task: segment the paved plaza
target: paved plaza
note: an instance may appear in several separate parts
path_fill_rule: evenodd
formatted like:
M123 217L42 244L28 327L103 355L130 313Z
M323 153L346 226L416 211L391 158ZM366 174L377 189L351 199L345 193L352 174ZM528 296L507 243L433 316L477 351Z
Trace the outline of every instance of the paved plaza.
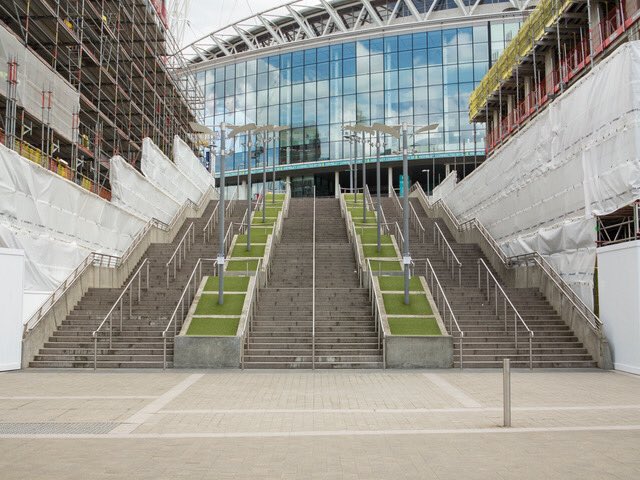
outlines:
M502 428L502 371L225 371L116 372L26 371L0 374L0 479L143 479L205 479L307 479L311 478L520 479L640 479L640 377L604 371L515 371L512 375L513 428Z

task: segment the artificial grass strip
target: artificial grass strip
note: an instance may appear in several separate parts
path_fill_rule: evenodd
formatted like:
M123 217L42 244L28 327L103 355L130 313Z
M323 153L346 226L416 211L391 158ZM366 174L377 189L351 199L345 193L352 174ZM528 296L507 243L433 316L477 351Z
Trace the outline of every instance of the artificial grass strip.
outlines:
M251 238L252 242L261 243L266 243L268 235L272 233L273 228L252 228L251 233ZM246 250L247 235L238 235L236 242L236 246L240 245L244 245Z
M377 229L372 229L368 228L366 229L361 229L364 231L358 231L359 236L360 235L362 243L369 244L377 243ZM391 235L381 235L381 245L392 245Z
M278 207L273 207L268 204L267 203L267 207L265 210L266 217L277 217L282 208ZM262 214L261 210L256 214L261 218Z
M402 271L402 267L399 260L395 261L370 260L372 272L390 272L392 271L397 272Z
M224 292L246 292L249 284L250 277L242 276L224 276ZM205 285L205 291L212 291L217 292L219 284L219 277L208 277L207 281ZM217 294L216 299L217 301Z
M202 294L197 305L194 315L241 315L245 297L245 294L224 294L223 297L224 302L222 306L218 302L218 294Z
M244 272L248 270L248 272L253 272L257 269L258 259L251 259L249 260L229 260L227 264L227 269L225 270L232 271L237 271Z
M239 322L239 318L193 318L188 328L187 335L200 336L234 336L237 332Z
M263 223L262 219L262 215L261 213L257 213L255 214L254 214L251 221L252 225L261 226L273 226L275 222L276 219L267 217Z
M363 221L362 216L360 211L360 215L352 215L352 219L356 227L364 225L368 225L375 226L377 223L377 219L373 216L369 215L368 214L366 223L364 222Z
M381 291L404 291L404 276L377 276ZM424 291L421 283L419 278L414 276L410 280L409 287L410 291L420 292Z
M246 239L245 237L245 242L241 243L236 242L236 243L230 257L249 257L260 258L264 256L266 245L254 244L252 242L250 250L247 250ZM253 236L253 231L252 234L252 241L257 241Z
M387 315L432 315L433 313L432 309L424 293L418 294L409 294L409 305L404 305L404 294L387 294L383 293L383 299L385 310Z
M379 253L376 245L367 245L363 246L363 255L368 258L372 257L389 258L397 257L397 253L393 245L381 245L381 249Z
M438 336L442 335L435 318L431 317L399 318L388 317L388 321L390 329L392 335L406 335L429 336Z

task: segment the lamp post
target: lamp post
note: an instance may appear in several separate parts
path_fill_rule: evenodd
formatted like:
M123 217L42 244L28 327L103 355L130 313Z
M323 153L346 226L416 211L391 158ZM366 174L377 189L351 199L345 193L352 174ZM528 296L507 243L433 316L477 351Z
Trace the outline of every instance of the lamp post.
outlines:
M428 197L429 195L429 189L430 183L429 184L430 177L429 179L430 171L429 169L424 169L423 168L422 173L427 173L427 191L426 193Z
M247 182L248 186L247 195L247 201L248 205L247 214L247 251L250 251L251 247L251 215L252 211L251 192L251 174L250 151L252 145L251 138L251 132L257 128L254 122L246 125L233 127L229 135L235 138L239 134L245 133L247 136L245 157L247 162ZM239 188L239 180L237 186ZM239 178L239 172L238 174L238 180Z
M352 143L353 139L351 134L347 135L348 134L344 134L342 139L348 140L349 144L349 163L350 185L350 191L352 192L354 187L353 180L353 173L352 152ZM343 125L343 129L344 131L344 127Z
M410 271L411 257L409 251L409 200L408 191L409 187L408 172L408 129L409 125L405 123L399 126L392 126L376 123L371 127L375 130L384 134L388 134L397 139L401 138L402 146L403 189L403 234L404 238L403 247L404 292L404 303L408 305L410 300L409 293ZM436 129L439 124L434 124L421 127L414 131L414 136L419 134L428 132Z
M289 129L285 126L273 126L272 130L274 134L272 138L273 140L273 149L272 172L272 204L275 204L275 195L276 173L276 141L278 140L278 136L279 132Z
M260 132L263 150L263 163L262 167L263 173L263 192L261 200L262 202L262 220L263 226L266 221L266 176L267 160L268 144L269 140L268 133L272 131L273 125L263 125L265 126L260 126L255 129L256 137L256 141Z

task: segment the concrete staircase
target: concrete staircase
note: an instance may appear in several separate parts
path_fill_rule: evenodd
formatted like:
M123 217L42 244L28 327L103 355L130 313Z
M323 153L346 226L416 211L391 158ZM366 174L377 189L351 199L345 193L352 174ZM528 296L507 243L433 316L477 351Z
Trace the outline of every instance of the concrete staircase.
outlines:
M464 333L463 350L463 367L500 368L503 358L509 358L513 367L529 367L528 334L523 326L518 326L518 347L515 346L515 329L513 315L508 315L506 331L504 315L500 309L497 315L493 300L487 302L486 291L478 289L478 259L482 258L489 264L477 244L457 244L443 221L428 217L418 199L410 199L426 231L424 243L422 243L415 229L410 228L410 253L415 260L429 258L450 302L459 324ZM536 289L509 288L500 284L534 334L532 346L534 368L562 367L567 368L597 367L596 363L574 334L540 292ZM433 225L437 222L462 265L461 280L459 285L457 267L454 278L433 241L434 236ZM382 206L388 222L396 221L402 227L402 218L394 204L394 198L382 198ZM459 341L454 330L454 364L459 367ZM425 260L417 260L415 275L425 275ZM502 279L492 270L497 279Z
M218 251L217 226L208 243L204 244L202 231L218 201L211 201L200 218L187 218L171 244L151 244L143 256L139 265L148 257L150 263L149 274L149 291L143 288L140 303L133 303L130 317L128 296L125 296L122 331L119 324L119 314L114 317L112 349L108 346L108 328L103 327L98 340L98 368L163 368L163 344L162 335L198 258L216 258ZM30 367L63 368L92 368L94 355L93 331L99 326L129 280L119 289L90 289L44 345L40 351L30 363ZM195 229L195 243L191 248L177 273L175 280L171 280L167 289L165 266L192 221ZM244 212L239 204L232 217L225 222L228 227L229 221L239 222ZM173 354L173 338L169 338L167 349L168 366L172 366ZM130 278L139 267L135 267Z
M312 368L312 297L313 199L297 198L290 201L289 217L284 220L281 242L276 246L271 269L271 278L268 288L262 289L245 354L245 368ZM316 199L316 335L315 368L382 368L382 360L367 290L359 287L353 250L349 245L338 199Z

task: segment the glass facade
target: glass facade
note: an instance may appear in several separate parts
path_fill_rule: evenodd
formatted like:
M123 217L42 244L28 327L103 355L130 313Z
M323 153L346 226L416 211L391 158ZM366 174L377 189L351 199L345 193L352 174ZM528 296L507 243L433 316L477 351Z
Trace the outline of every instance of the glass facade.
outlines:
M205 93L205 124L214 128L223 121L238 125L247 123L284 125L291 128L280 133L276 154L278 163L294 163L350 157L350 144L343 137L343 125L358 123L370 124L376 122L391 124L407 123L416 125L439 124L438 132L417 136L411 147L414 152L484 152L484 128L468 123L468 98L489 67L491 59L496 58L519 29L519 23L483 23L477 26L428 31L334 44L263 57L212 68L197 75ZM226 169L244 168L245 139L237 138L235 148L235 154L227 157ZM397 140L385 139L385 153L391 153L398 150ZM258 143L256 150L258 163L264 161L262 146ZM270 143L267 150L268 162L272 161L273 149ZM372 147L367 147L367 156L376 150Z

